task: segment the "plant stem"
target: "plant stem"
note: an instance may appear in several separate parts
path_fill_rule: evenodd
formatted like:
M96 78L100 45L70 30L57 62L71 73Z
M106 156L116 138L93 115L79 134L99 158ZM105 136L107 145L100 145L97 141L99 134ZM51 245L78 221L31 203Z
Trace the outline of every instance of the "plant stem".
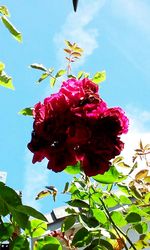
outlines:
M128 248L124 241L123 240L120 236L119 232L125 237L130 244L134 250L136 250L135 246L133 244L127 235L116 225L112 219L106 206L104 202L101 198L99 198L106 212L106 213L110 220L117 234L121 240L124 245L125 249L128 250Z

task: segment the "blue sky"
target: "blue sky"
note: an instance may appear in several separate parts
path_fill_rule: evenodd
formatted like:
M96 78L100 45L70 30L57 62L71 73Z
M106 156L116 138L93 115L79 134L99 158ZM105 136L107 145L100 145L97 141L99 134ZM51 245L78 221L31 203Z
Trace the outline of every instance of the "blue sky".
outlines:
M10 1L6 0L1 3L9 8L11 15L11 20L16 27L22 32L23 38L23 43L19 44L13 39L1 23L0 25L1 47L0 56L0 60L6 63L6 72L13 77L13 82L15 86L15 92L1 87L0 90L1 94L0 103L1 108L0 139L0 171L7 171L7 184L18 190L22 190L24 202L34 206L44 212L47 212L54 207L63 206L66 199L60 194L55 205L50 197L40 201L34 201L36 194L42 190L44 186L48 184L56 186L61 193L66 180L70 177L65 174L56 174L46 169L46 161L39 164L32 165L32 154L28 151L26 146L30 139L32 128L32 118L18 115L18 111L25 107L32 106L43 99L55 90L49 89L49 82L45 81L39 86L35 83L40 74L27 66L33 63L41 63L48 67L52 66L57 70L64 65L64 59L63 48L65 39L73 42L77 42L85 51L84 56L81 61L77 63L73 69L74 73L83 70L92 74L98 71L106 70L107 74L107 79L102 85L100 92L102 98L107 102L109 106L120 106L125 109L130 118L130 128L129 133L124 139L126 143L125 156L129 158L134 146L138 144L140 138L147 142L150 137L150 103L149 99L150 87L150 51L149 47L150 41L150 4L148 0L80 0L77 13L73 12L71 0L56 1L52 0Z

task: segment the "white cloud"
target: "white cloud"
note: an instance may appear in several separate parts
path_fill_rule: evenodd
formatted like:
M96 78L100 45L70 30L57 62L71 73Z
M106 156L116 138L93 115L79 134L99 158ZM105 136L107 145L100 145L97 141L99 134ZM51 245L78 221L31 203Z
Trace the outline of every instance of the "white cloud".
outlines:
M132 156L133 156L135 152L134 150L138 148L139 148L139 144L140 140L142 141L143 145L150 144L150 130L147 129L146 123L150 123L150 112L146 111L141 111L137 109L133 109L132 111L129 111L128 115L130 123L129 131L127 135L122 136L122 138L125 144L125 147L122 153L125 159L125 162L129 164L132 164ZM145 166L142 161L138 161L138 164L139 166L135 173L144 167L145 169ZM150 161L150 156L148 156L148 160Z
M92 54L94 50L98 47L97 36L98 38L98 29L96 28L89 28L88 26L92 21L94 17L98 14L104 5L106 1L106 0L85 0L81 1L80 6L78 9L77 13L71 12L68 16L59 33L56 34L54 40L56 44L59 49L58 54L59 60L61 61L64 56L62 49L64 46L64 40L68 40L72 42L76 42L78 45L84 49L84 56L80 62L80 64L84 62L85 58L86 57Z
M41 209L41 205L40 202L36 201L35 198L39 192L43 190L44 188L48 183L48 171L46 168L46 163L44 160L43 163L42 163L34 165L32 163L32 158L33 154L28 151L25 155L25 159L26 163L25 168L25 174L24 176L25 182L23 190L23 201L24 203L33 207L39 210Z

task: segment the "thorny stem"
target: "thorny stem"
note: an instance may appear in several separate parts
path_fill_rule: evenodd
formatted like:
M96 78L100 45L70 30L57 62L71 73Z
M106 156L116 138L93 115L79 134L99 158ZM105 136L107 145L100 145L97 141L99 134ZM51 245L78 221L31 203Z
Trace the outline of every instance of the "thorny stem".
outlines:
M112 219L106 206L105 205L105 204L101 198L99 198L106 212L106 213L110 220L117 234L124 245L125 249L128 250L128 248L124 241L120 236L119 232L125 237L130 244L134 250L136 250L135 246L133 244L127 235L116 225Z

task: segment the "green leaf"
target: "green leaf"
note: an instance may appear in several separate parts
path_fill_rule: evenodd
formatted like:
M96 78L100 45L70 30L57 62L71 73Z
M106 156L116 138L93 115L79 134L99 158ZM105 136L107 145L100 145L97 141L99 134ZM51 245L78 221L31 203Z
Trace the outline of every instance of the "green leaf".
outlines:
M128 204L126 205L131 204L132 204L132 201L126 196L125 195L121 195L119 198L122 204Z
M64 194L64 193L68 192L69 184L69 182L66 182L64 189L62 193Z
M76 200L72 200L67 202L70 206L75 207L85 208L89 208L89 204L88 204L85 202L81 200L75 199Z
M139 234L143 234L147 232L148 230L148 224L145 222L140 222L142 223L135 224L134 227Z
M64 171L65 172L68 174L72 174L75 175L80 173L81 171L80 167L80 163L79 161L76 165L72 166L67 166Z
M0 188L0 198L5 201L5 203L13 207L15 207L22 204L20 196L11 188L7 186L4 185L4 186Z
M1 62L0 63L0 76L2 72L5 68L5 64Z
M24 236L20 235L12 241L10 245L10 249L13 250L29 250L30 249L29 246L29 242L28 241Z
M66 70L62 70L64 69L60 70L59 70L55 76L56 78L60 77L66 73Z
M100 71L102 72L97 72L92 79L92 82L96 83L97 84L98 84L106 80L106 72L104 71Z
M66 217L62 224L61 229L62 232L64 232L71 228L75 223L76 221L76 217L74 216L69 216L67 217Z
M27 225L29 218L26 214L19 212L14 208L10 206L8 206L9 208L9 212L10 210L12 217L13 215L13 220L17 223L20 228L25 229Z
M87 229L87 230L93 232L91 231L96 231L100 229L100 227L99 222L94 218L96 217L87 217L87 215L82 214L80 215L79 216L79 221L83 227Z
M121 191L128 195L129 195L129 188L126 186L122 184L117 184L117 185Z
M84 71L80 71L77 76L78 79L81 79L84 73Z
M37 200L43 198L52 194L53 193L49 190L44 190L39 193L37 195L35 199Z
M43 73L40 78L39 78L37 82L39 83L44 80L49 76L49 73L47 72L45 73Z
M17 206L16 209L18 211L29 216L31 216L37 219L39 219L47 222L47 220L45 216L41 213L35 209L29 206L23 205L19 205L21 206Z
M111 212L111 217L114 222L117 226L122 227L128 224L127 223L127 222L124 217L122 213L118 211L115 211Z
M0 86L2 86L6 88L8 88L14 90L15 89L12 82L12 78L9 76L8 76L3 72L4 73L0 75Z
M47 228L47 223L37 219L33 219L33 220L28 221L28 223L25 230L26 234L29 235L34 238L35 237L39 237L41 236L46 232Z
M93 215L96 219L97 220L101 223L104 224L107 222L107 218L104 212L104 211L101 210L97 208L93 209L92 208Z
M107 207L112 208L110 207L114 207L118 205L118 201L111 195L112 196L108 196L104 201Z
M48 236L44 237L44 239L40 239L36 241L36 245L34 246L34 250L62 250L62 247L60 243L57 238L51 237L53 236Z
M33 116L33 108L29 107L24 109L23 109L18 112L18 114L20 114L26 116Z
M127 223L128 222L129 223L133 223L141 221L141 217L138 213L132 212L130 213L126 216Z
M56 78L50 78L50 86L53 87L54 87L54 86L56 82Z
M22 41L22 35L21 34L11 23L5 16L2 16L1 19L3 23L5 26L17 41L20 42Z
M14 230L13 226L11 225L13 224L7 223L2 223L4 224L0 224L0 243L2 241L9 240L10 236L11 237Z
M72 245L76 247L82 247L87 245L91 242L92 238L91 234L89 233L87 229L83 228L82 228L78 230L74 236L73 240L72 241Z
M124 176L120 173L119 173L115 167L116 166L111 166L109 170L102 175L100 174L93 177L93 179L97 181L98 182L106 184L110 184L119 182L125 179L126 177Z
M0 6L0 12L1 14L9 17L10 15L8 8L5 6Z
M35 69L44 71L48 71L46 67L41 64L33 63L35 64L31 64L30 67Z

